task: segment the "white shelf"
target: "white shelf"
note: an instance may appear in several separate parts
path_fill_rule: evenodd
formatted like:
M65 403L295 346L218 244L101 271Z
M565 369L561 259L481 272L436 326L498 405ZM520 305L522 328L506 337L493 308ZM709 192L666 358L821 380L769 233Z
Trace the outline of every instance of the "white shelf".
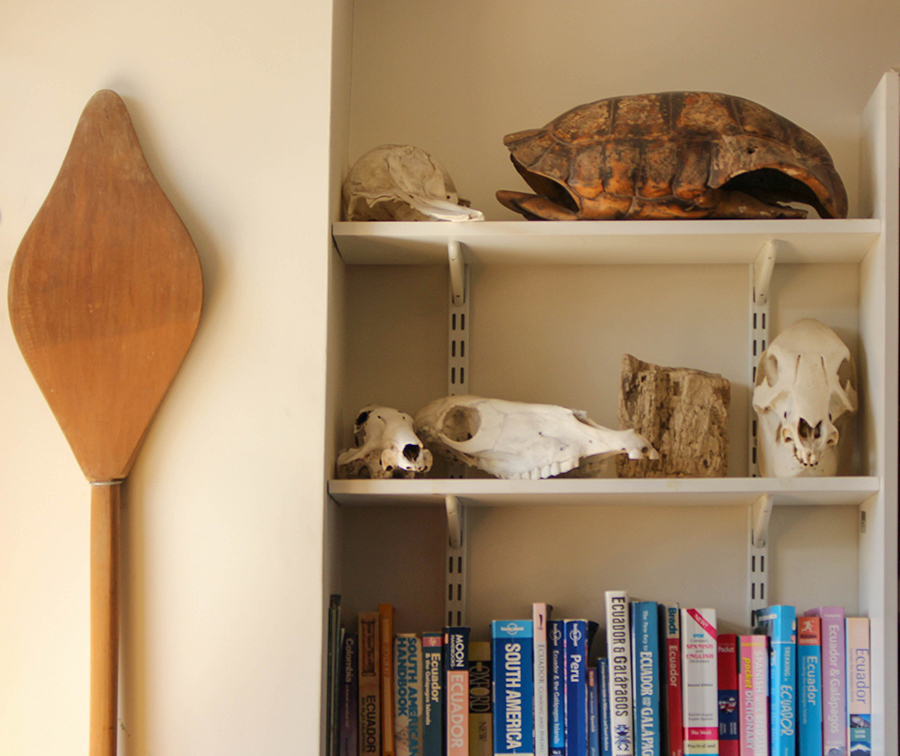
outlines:
M782 479L764 478L708 478L604 479L562 478L533 481L519 481L492 479L331 480L328 487L329 494L339 503L346 506L444 505L445 496L456 496L469 505L499 506L518 505L579 505L616 506L620 505L689 506L703 505L728 506L750 505L762 495L772 495L775 505L861 505L881 490L878 477L839 477Z
M767 240L780 239L779 263L860 263L882 232L882 221L875 219L804 220L585 221L405 222L341 222L333 224L333 237L345 264L447 264L449 241L457 241L464 247L467 262L477 264L721 264L752 263Z

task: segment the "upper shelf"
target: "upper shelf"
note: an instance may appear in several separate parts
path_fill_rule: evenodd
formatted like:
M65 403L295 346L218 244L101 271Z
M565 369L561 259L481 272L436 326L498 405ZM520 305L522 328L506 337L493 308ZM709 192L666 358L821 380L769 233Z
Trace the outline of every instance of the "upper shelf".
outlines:
M469 503L493 506L536 504L543 505L664 505L679 506L702 505L750 505L762 495L771 495L775 503L781 505L859 505L879 492L881 483L877 477L848 477L806 477L787 479L765 478L651 478L644 479L556 478L536 481L487 479L331 480L328 485L329 495L342 505L387 505L418 504L443 505L445 496L455 496Z
M780 240L779 263L860 263L882 232L882 221L877 219L785 220L577 221L399 222L340 222L333 224L333 236L345 264L447 264L449 242L456 241L465 249L466 262L477 264L710 264L753 263L766 241Z

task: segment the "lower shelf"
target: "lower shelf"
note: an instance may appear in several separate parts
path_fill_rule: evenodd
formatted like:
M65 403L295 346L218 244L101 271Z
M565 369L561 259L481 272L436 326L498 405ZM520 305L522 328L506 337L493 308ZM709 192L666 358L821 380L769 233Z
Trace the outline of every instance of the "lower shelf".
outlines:
M880 477L799 478L787 479L763 478L703 478L609 479L559 478L534 481L517 481L493 479L333 480L328 483L328 493L338 504L349 506L428 505L444 506L446 496L455 496L469 505L498 506L521 505L655 505L687 506L702 505L749 506L762 496L771 495L775 505L860 505L880 491Z

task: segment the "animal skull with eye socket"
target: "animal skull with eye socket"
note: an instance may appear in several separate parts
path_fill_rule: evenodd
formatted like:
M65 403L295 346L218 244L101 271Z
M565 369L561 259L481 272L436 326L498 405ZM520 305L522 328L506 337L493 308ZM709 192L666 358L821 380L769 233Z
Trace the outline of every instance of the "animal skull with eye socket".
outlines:
M413 429L412 417L395 409L375 405L364 408L359 412L354 425L354 434L358 448L345 450L339 454L337 461L337 473L339 478L369 478L376 479L399 478L412 478L418 473L425 473L431 468L433 459L431 452L425 449Z
M760 357L752 402L759 419L759 472L766 477L832 476L836 474L839 460L838 447L841 426L858 407L855 366L849 349L831 328L814 319L803 319L783 331Z
M624 453L633 459L658 458L658 454L647 440L632 430L615 431L601 426L588 419L584 412L553 405L534 404L468 396L451 396L431 402L415 414L415 429L422 439L450 458L479 468L501 479L543 479L576 469L583 457L605 458Z

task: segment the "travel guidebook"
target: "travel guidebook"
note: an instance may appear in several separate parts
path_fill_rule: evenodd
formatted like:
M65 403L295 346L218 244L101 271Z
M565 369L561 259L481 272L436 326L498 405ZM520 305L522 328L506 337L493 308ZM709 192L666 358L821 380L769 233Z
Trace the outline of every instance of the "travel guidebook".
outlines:
M769 733L772 756L796 756L796 632L797 624L795 607L785 605L777 605L758 610L753 614L758 631L769 638L769 684L770 688Z
M825 756L847 756L847 721L845 615L843 607L833 606L825 606L812 609L806 612L806 616L817 616L821 618L822 649L822 698L823 720L823 749Z
M423 756L441 756L444 752L444 725L445 711L444 692L445 682L443 674L443 632L426 632L422 634L423 654Z
M635 601L631 604L632 612L633 663L634 671L634 707L635 751L638 756L662 756L661 712L660 707L661 695L659 616L657 603L652 601Z
M607 652L609 663L609 690L610 726L614 753L618 756L634 756L634 741L631 639L628 593L621 590L610 590L605 592L607 627Z
M444 656L446 716L445 720L446 756L468 756L469 740L469 645L470 627L445 627L444 636Z
M797 648L797 702L798 756L823 756L822 738L823 721L822 712L821 639L821 618L813 616L798 617Z
M492 622L492 656L494 691L494 756L513 754L520 756L534 756L533 715L533 622L529 620L503 620Z

